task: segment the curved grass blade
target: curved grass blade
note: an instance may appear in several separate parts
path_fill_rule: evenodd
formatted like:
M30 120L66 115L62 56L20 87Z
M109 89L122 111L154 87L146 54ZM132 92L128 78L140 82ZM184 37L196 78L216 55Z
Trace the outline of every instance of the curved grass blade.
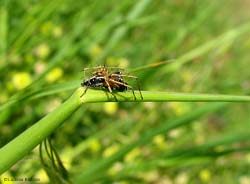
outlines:
M100 90L88 90L86 94L81 98L79 97L84 93L84 88L81 87L76 90L71 97L55 110L46 116L28 129L6 145L0 149L0 173L5 171L28 153L43 140L54 131L58 127L62 124L64 120L70 116L82 103L100 102L115 101L114 96L104 91ZM142 94L144 98L140 100L140 93L135 91L138 101L150 101L154 102L161 101L207 101L213 102L218 101L245 102L250 102L250 96L241 96L219 95L205 95L183 94L179 94L163 92L147 92L143 91ZM201 108L201 110L189 115L188 117L177 119L169 128L168 126L166 130L173 128L179 124L183 123L183 121L192 120L192 118L197 117L201 114L208 111L208 109ZM116 93L117 100L127 102L131 101L135 102L133 94L129 92L124 93ZM126 152L134 146L133 145L125 149ZM212 111L216 107L222 104L217 105L211 109L209 108ZM152 135L148 135L149 137Z

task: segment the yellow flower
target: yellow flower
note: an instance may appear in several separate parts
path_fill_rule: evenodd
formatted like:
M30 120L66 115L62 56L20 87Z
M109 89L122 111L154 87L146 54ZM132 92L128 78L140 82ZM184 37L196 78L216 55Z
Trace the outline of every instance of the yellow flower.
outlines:
M47 57L50 53L50 49L48 45L44 43L43 43L39 45L38 45L35 50L35 54L40 58L43 59Z
M176 115L181 115L189 111L189 107L186 103L176 102L173 102L169 103L170 108L174 111Z
M63 31L62 27L58 26L54 26L52 31L52 35L56 38L58 38L62 36L63 32Z
M24 88L26 87L32 82L30 74L26 72L22 72L14 74L13 79L12 77L12 82L14 87L19 90Z
M124 157L125 162L131 162L135 160L135 158L139 156L140 154L141 153L139 148L135 148L129 152L125 157L125 159Z
M250 153L249 153L247 154L246 154L245 158L246 156L246 162L249 163L250 163Z
M187 184L188 182L188 176L186 172L180 172L182 173L178 174L174 181L175 184Z
M200 171L199 176L202 182L203 180L204 184L206 181L206 183L210 181L211 179L211 173L208 169L204 169Z
M108 171L108 172L110 175L114 175L118 172L122 170L123 166L120 162L117 162L114 164L113 165Z
M61 68L57 67L53 69L46 75L46 80L50 83L51 83L61 78L63 74L63 70Z
M99 151L101 147L101 145L99 141L97 140L99 139L91 139L89 143L89 148L90 148L93 153L94 151L94 153Z
M160 149L164 149L166 147L166 143L165 138L163 135L156 135L153 139L153 143L157 145L156 146L160 148Z
M118 104L115 102L107 102L105 103L104 104L104 110L107 114L112 115L116 113L118 108Z
M44 183L48 183L49 181L49 179L44 169L41 169L36 173L34 178L39 178L40 181Z
M249 184L250 182L250 177L248 176L243 176L245 175L239 177L239 184Z
M112 146L106 148L103 153L104 158L105 157L108 157L115 153L119 148L119 145L115 144L114 145L110 145Z
M129 60L126 58L118 58L117 61L119 63L119 67L127 68L129 65Z

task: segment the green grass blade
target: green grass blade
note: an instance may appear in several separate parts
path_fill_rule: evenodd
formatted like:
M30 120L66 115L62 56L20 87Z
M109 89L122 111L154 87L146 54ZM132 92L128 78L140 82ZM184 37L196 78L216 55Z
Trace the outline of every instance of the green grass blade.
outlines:
M39 121L31 127L6 145L0 149L0 173L3 173L5 171L31 151L36 146L49 135L58 127L63 123L65 119L69 117L80 105L79 95L79 91L76 91L72 96L59 107L54 111Z
M81 103L94 102L115 101L114 97L110 94L102 90L88 90L86 94L81 98L79 97L84 93L84 88L78 88L71 97L54 111L38 122L34 125L5 146L0 150L0 172L3 172L24 156L34 148L38 144L45 138L50 134L75 110L79 107ZM142 94L144 98L143 100L140 97L139 92L136 92L136 94L138 101L154 101L152 102L163 101L211 101L209 102L215 101L244 102L250 101L250 97L246 96L217 95L186 94L182 94L162 92L147 92L143 91ZM117 100L122 101L134 101L134 95L130 92L123 93L116 93ZM183 121L187 121L187 116L185 118L177 121L177 124ZM194 115L190 115L188 120L191 120ZM197 115L197 112L202 113L198 111L194 114ZM176 122L174 125L176 126ZM33 137L33 139L29 138Z
M141 91L143 98L142 100L138 91L135 91L136 101L141 102L153 102L174 101L178 101L182 102L186 101L193 102L243 102L250 102L250 96L243 96L227 95L205 94L180 93L168 92L163 92L145 91ZM82 97L82 102L86 103L87 102L100 102L115 101L115 98L109 93L105 91L101 90L93 90L89 89L86 94ZM131 102L135 102L134 97L132 91L129 91L125 92L115 93L115 95L118 101ZM80 88L78 89L82 91L82 95L84 91L84 88Z

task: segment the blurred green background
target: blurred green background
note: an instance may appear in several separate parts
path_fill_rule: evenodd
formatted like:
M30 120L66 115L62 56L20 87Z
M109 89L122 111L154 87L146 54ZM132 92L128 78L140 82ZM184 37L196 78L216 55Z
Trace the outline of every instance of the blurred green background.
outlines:
M0 7L0 111L0 147L4 145L61 104L83 80L82 68L101 65L126 67L133 74L139 77L142 90L199 93L246 95L250 92L249 52L250 46L250 0L244 0L139 0L110 1L86 0L79 1L69 0L0 0ZM194 154L192 157L176 161L167 162L165 153L183 148L191 148L215 140L219 140L224 136L237 136L249 129L250 121L250 105L236 103L196 120L190 124L153 137L152 141L142 146L136 146L121 161L116 161L106 170L106 174L100 179L99 183L158 183L164 184L174 183L178 184L193 183L250 183L250 151L234 151L229 154L201 157ZM178 102L160 103L149 102L145 103L108 103L86 104L76 111L53 135L52 141L71 177L82 173L99 159L106 158L143 135L143 132L153 130L170 119L187 114L205 103L182 103ZM35 177L46 183L48 179L40 163L38 149L34 149L32 153L6 172L3 177ZM250 146L249 140L232 144L230 148L246 148ZM142 67L165 60L166 63L158 66ZM210 150L224 150L224 146L217 146Z

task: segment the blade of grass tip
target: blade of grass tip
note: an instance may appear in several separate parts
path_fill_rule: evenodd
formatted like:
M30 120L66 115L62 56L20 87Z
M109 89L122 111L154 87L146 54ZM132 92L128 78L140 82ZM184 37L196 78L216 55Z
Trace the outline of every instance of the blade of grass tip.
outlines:
M232 41L234 40L241 35L248 32L250 29L250 22L248 22L244 24L228 31L220 36L198 47L183 55L176 59L176 61L166 66L161 68L162 73L166 73L173 72L179 69L182 65L191 61L195 58L199 57L203 54L209 51L218 47L224 47L224 44L233 43Z
M14 139L10 142L0 149L0 175L4 172L17 162L17 161L21 159L26 155L57 128L63 123L65 119L69 117L81 104L80 100L81 90L76 90L71 97L55 110L46 116L28 129Z
M2 68L7 64L6 59L7 40L8 24L8 18L7 1L5 0L1 3L0 2L1 7L0 5L0 41L0 68Z
M126 145L123 147L118 151L109 157L107 158L98 160L92 164L91 165L90 167L77 177L75 183L91 183L97 179L99 174L99 176L103 174L106 170L109 167L115 162L123 158L123 156L136 147L143 145L149 142L154 136L159 134L161 133L165 133L170 130L174 128L176 128L192 122L192 120L197 119L207 114L208 113L213 112L220 109L226 105L225 103L217 103L213 104L207 105L197 109L196 110L182 116L166 121L163 125L156 128L153 131L151 130L141 135L139 139L131 143Z
M144 71L146 69L150 69L156 67L158 67L162 65L168 64L175 61L175 59L169 59L167 60L161 61L148 64L148 65L143 66L131 69L128 69L128 72L131 73L139 71Z
M132 21L141 15L142 13L151 1L152 0L141 0L137 2L133 8L128 14L126 18L127 22L128 22L127 24L123 24L115 30L108 42L106 46L100 55L96 58L95 63L100 64L104 59L113 49L118 43L125 35L127 32L129 28L129 22Z

